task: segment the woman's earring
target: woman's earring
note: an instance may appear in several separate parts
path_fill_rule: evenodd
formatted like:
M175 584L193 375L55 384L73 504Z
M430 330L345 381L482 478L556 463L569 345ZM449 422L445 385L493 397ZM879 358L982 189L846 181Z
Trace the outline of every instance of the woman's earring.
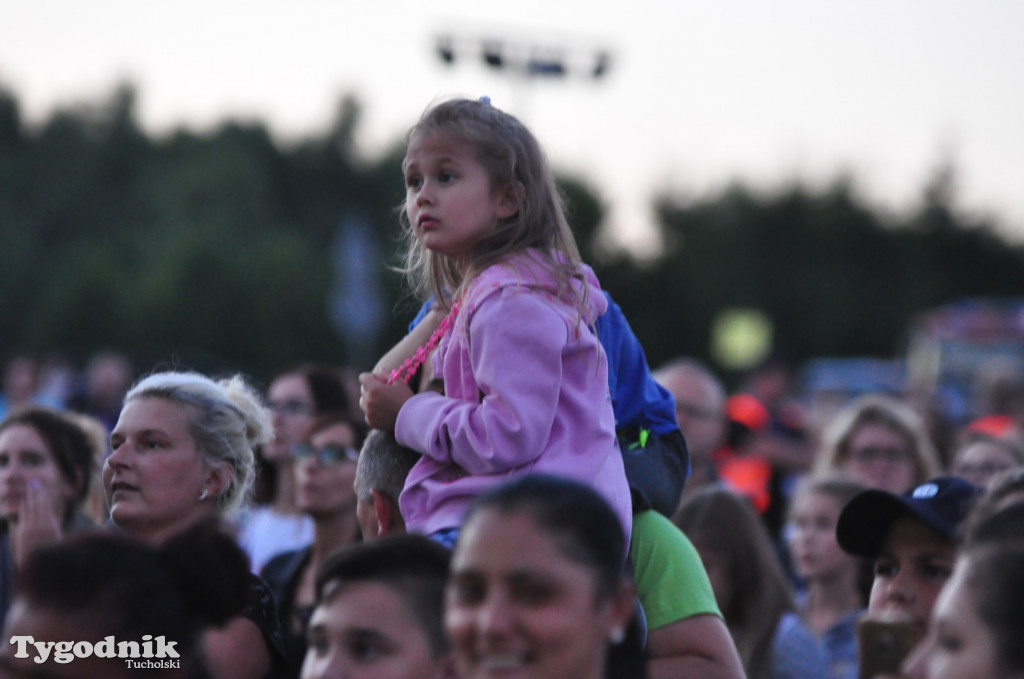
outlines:
M198 501L201 502L205 501L208 498L209 494L208 490L209 489L203 488L199 496Z

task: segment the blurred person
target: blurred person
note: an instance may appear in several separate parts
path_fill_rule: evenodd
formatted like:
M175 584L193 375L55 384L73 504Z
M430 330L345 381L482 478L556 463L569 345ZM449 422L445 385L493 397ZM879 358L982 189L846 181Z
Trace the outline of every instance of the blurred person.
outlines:
M1024 544L1018 541L1008 543L988 542L976 548L968 546L957 560L952 575L936 601L927 635L904 665L902 675L910 679L1024 679L1024 605Z
M739 654L717 604L714 592L698 553L691 541L667 518L651 509L635 513L629 549L638 598L641 604L647 627L646 651L649 676L653 679L744 679L744 671Z
M688 539L664 516L653 510L644 510L635 514L630 544L630 558L635 568L637 593L647 616L647 646L650 676L655 679L666 677L693 677L731 679L742 677L742 666L719 610L699 557ZM360 500L359 513L365 539L405 531L396 498L409 471L419 455L397 443L391 433L374 429L366 439L357 467L356 487Z
M868 612L861 624L869 620L900 620L909 626L912 637L924 637L937 598L950 576L957 556L959 532L980 492L979 488L959 478L948 476L932 479L899 495L878 489L869 489L855 496L842 510L836 529L837 540L846 553L874 560L874 576L868 604Z
M979 486L986 486L995 476L1012 469L1024 467L1024 439L1009 419L999 420L990 417L976 420L965 427L957 438L950 473Z
M103 351L92 356L86 364L81 380L81 387L70 397L68 409L89 415L98 419L104 424L108 433L116 423L124 397L135 378L135 369L130 359L122 353L111 351Z
M712 456L726 443L727 420L726 415L727 393L725 387L709 368L694 359L678 358L663 365L654 372L654 378L671 393L675 402L675 415L679 428L684 436L691 460L691 475L687 485L692 488L718 481L718 472Z
M964 525L963 532L967 540L971 539L978 526L986 522L994 515L1014 506L1024 506L1024 468L1016 468L1000 473L993 477L973 505Z
M231 537L208 526L196 526L156 548L120 535L101 533L77 536L62 544L45 547L32 554L18 586L17 594L4 628L5 643L0 646L0 676L12 679L128 679L141 676L195 679L208 676L202 656L203 639L208 629L224 623L243 605L248 592L244 581L248 570L246 557ZM86 643L91 653L62 659L60 650L53 647L43 663L33 643L60 642L73 644L84 652ZM156 667L132 667L126 657L108 656L119 651L118 643L152 648L147 657L135 656L135 662Z
M259 572L275 596L288 663L281 677L298 677L306 647L307 627L316 602L315 579L318 567L328 555L339 547L357 542L361 537L356 513L356 496L353 485L359 451L354 448L355 432L351 416L346 413L321 415L314 421L304 442L294 445L292 451L296 482L296 508L313 519L315 536L309 547L282 553L272 557Z
M704 486L685 496L672 520L690 539L700 555L726 623L735 643L749 679L821 677L829 677L829 663L824 647L803 625L798 614L790 582L783 569L767 530L746 496L724 487Z
M62 412L30 404L10 413L0 424L0 519L3 525L0 540L0 628L9 607L16 575L33 551L43 545L60 541L65 534L95 526L81 512L97 471L95 442L75 420Z
M247 507L238 520L239 542L249 555L253 570L258 573L273 555L306 547L313 541L313 523L311 518L298 510L295 505L295 482L291 448L301 442L316 417L328 413L349 413L353 408L340 371L334 367L316 364L301 364L278 374L271 382L267 392L268 403L273 416L274 438L257 451L258 479L254 506ZM349 445L357 448L361 442L363 423L353 423L358 429Z
M786 534L792 567L804 586L797 596L797 605L802 621L809 631L822 640L829 657L833 679L855 679L858 675L856 623L867 605L867 591L864 581L866 561L845 553L837 542L836 527L841 510L851 499L867 488L863 484L843 477L809 477L802 478L793 496L789 509Z
M856 398L834 416L822 432L822 445L814 469L815 474L842 473L861 481L869 487L899 494L939 474L941 470L939 458L921 419L911 407L898 399L887 395L872 394Z
M627 543L620 520L604 498L588 486L567 479L532 474L497 486L478 496L469 509L453 555L446 597L445 622L454 650L455 665L460 679L474 679L504 675L535 679L613 679L646 676L637 619L633 584L625 568Z
M240 375L219 381L195 372L164 372L146 376L130 389L110 439L112 451L104 463L103 480L113 525L128 536L157 547L191 527L207 521L226 520L242 504L254 481L254 447L268 442L273 436L271 415L259 395ZM225 625L207 634L204 643L205 660L212 673L222 679L262 679L285 665L274 598L266 584L255 575L248 574L249 604Z
M55 404L42 403L39 393L39 362L31 355L17 355L10 358L4 366L2 384L0 391L0 419L22 406L33 404L54 406Z
M398 443L392 431L373 429L366 437L357 462L354 488L357 499L356 512L363 540L368 540L394 533L405 533L405 523L400 511L399 500L407 476L420 457L417 452Z
M109 435L110 431L102 421L95 417L78 412L65 410L61 412L76 423L90 439L94 458L93 466L94 474L98 476L109 450ZM90 484L90 489L81 510L84 516L95 525L100 526L108 522L109 516L103 484L98 482Z
M309 624L309 647L302 668L301 679L454 679L450 643L444 629L444 593L451 553L447 548L424 536L409 534L395 534L372 542L344 547L331 554L318 568L316 581L317 603Z

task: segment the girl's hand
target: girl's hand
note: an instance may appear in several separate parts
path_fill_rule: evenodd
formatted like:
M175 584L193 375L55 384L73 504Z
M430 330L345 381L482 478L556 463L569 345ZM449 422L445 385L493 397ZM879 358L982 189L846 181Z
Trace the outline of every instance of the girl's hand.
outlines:
M403 382L397 381L389 386L386 382L386 376L370 373L364 373L359 376L361 388L360 407L364 413L367 424L373 428L389 430L394 430L398 412L407 400L413 396L413 391Z
M20 509L17 522L12 528L11 536L17 568L25 564L32 552L39 547L61 541L63 533L61 519L54 510L55 502L37 480L31 480L27 486L25 497Z

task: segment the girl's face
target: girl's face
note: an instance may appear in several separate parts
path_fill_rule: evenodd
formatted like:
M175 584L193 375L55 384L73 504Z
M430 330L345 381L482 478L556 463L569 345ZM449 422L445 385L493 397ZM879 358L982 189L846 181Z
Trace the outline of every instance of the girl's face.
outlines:
M295 374L282 376L273 381L268 390L268 398L273 420L275 438L265 448L264 454L267 459L276 464L288 462L292 446L300 442L312 423L315 415L315 406L312 394L306 380L302 375Z
M953 575L937 600L928 634L906 663L905 675L911 679L1008 679L1012 677L1019 679L1019 674L1010 674L1001 669L992 630L977 614L976 605L973 594L964 580L968 564L961 560L957 564Z
M425 248L463 262L473 255L475 246L482 237L495 228L497 220L513 216L519 207L513 190L496 190L489 172L478 160L472 144L447 135L414 135L410 142L404 164L406 192L405 209L407 217L419 241Z
M797 495L792 506L788 528L788 543L794 568L799 576L807 580L830 581L844 574L856 574L857 560L842 550L836 539L836 527L841 508L840 504L833 496L818 492L805 492Z
M968 445L959 452L950 472L978 486L984 487L992 478L1000 473L1019 466L1016 460L1010 452L996 442L979 440Z
M17 519L30 493L39 495L51 504L55 516L62 518L68 505L73 499L75 491L73 484L66 479L46 444L35 428L26 424L11 424L0 433L0 519L8 520Z
M937 597L951 574L956 556L956 547L953 541L937 533L920 521L909 516L903 516L892 525L881 552L875 563L875 574L869 601L869 610L873 612L883 611L909 618L923 635Z
M151 397L132 400L123 409L110 437L112 451L105 462L103 472L104 487L112 520L128 534L152 543L158 543L216 511L217 480L201 460L188 427L189 421L188 413L182 405L161 398ZM199 500L204 487L208 491L205 500Z
M317 431L310 439L308 450L304 450L307 454L295 460L296 492L296 505L299 510L312 515L343 513L355 517L356 497L353 485L355 477L357 453L353 450L354 436L352 428L340 423Z
M569 676L585 679L598 679L603 676L606 653L613 630L624 629L632 612L631 595L598 598L593 570L567 557L553 536L537 526L529 516L484 509L464 527L456 547L446 599L446 626L453 643L458 673L462 679L500 678L505 679L562 679Z
M841 464L843 470L870 487L885 490L899 495L913 486L916 480L916 471L909 444L901 434L882 424L868 423L860 426L850 438L846 448L847 452Z

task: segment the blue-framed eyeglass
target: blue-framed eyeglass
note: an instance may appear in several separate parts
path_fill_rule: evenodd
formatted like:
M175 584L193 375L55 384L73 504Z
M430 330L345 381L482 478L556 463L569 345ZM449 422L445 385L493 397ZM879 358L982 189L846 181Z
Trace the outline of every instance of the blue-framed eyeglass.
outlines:
M296 460L302 460L311 457L315 457L317 461L323 464L337 464L343 462L356 462L359 457L359 451L350 447L338 445L329 445L318 448L308 444L296 444L291 449L291 455Z

